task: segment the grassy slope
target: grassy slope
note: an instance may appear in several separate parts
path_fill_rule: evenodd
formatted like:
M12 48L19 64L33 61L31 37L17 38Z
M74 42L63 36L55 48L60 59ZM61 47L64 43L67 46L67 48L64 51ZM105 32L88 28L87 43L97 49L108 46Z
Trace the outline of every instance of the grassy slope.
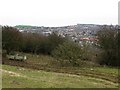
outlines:
M5 71L3 71L3 80L2 78L3 84L2 83L3 87L4 88L21 88L19 87L25 88L29 87L30 88L85 88L83 87L90 88L103 88L107 87L108 88L112 88L117 87L117 83L112 83L112 82L101 79L89 77L87 76L77 75L61 73L52 72L48 72L41 70L27 69L19 67L6 65L3 65L3 70L7 70ZM107 67L107 70L104 68L104 69L97 68L96 70L100 71L101 72L105 71L105 72L109 72L107 71L108 70L110 71L113 71L113 69L109 68L109 70ZM9 73L6 71L11 71L16 73L17 74L11 73ZM114 71L115 73L115 70Z
M57 61L53 58L49 56L42 55L38 55L26 54L28 58L25 62L18 61L14 61L5 59L3 67L3 69L10 71L12 71L20 74L22 77L20 76L21 77L12 76L8 73L3 72L3 87L41 87L65 87L63 88L70 87L108 87L115 87L117 86L118 74L118 70L117 68L103 67L94 66L94 64L90 64L89 62L82 62L81 67L70 67L72 66L66 67L61 67ZM30 68L28 69L22 70L18 70L22 67L26 68ZM20 67L18 68L18 66L22 66ZM24 75L26 77L23 77ZM13 66L8 66L11 65ZM13 67L14 66L16 67ZM29 78L26 78L27 77Z

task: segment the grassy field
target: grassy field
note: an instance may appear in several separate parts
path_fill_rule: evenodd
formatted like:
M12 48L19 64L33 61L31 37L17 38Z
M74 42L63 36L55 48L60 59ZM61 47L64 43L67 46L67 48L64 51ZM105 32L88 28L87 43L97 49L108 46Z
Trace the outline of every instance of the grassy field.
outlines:
M3 73L3 78L2 76L3 85L2 83L3 88L25 88L65 88L113 88L118 87L118 70L117 68L109 67L105 67L99 66L93 63L89 62L81 62L81 66L79 67L73 67L69 66L65 67L61 67L59 63L53 58L49 56L45 55L38 55L26 54L28 58L25 62L9 60L5 59L4 61L4 65L2 65L3 69L2 71Z
M25 88L114 88L118 86L118 85L119 84L115 83L102 79L96 78L80 75L78 75L63 73L49 72L41 70L28 69L20 67L5 65L3 65L2 68L3 68L2 71L3 75L2 80L2 84L3 88L22 88L20 87Z

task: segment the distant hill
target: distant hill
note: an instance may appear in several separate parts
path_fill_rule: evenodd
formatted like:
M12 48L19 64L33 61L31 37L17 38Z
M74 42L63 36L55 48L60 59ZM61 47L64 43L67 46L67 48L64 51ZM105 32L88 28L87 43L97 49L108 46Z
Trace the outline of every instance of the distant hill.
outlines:
M15 28L24 29L33 28L38 26L25 25L16 25Z
M65 31L63 32L70 30L72 30L78 33L79 32L90 32L95 33L99 30L103 29L104 28L120 28L119 25L104 25L90 24L79 24L75 25L64 26L58 27L50 27L38 26L24 25L17 25L14 27L20 30L25 30L29 32L30 31L36 32L39 31L37 32L42 31L47 31L45 30L49 31L47 30L58 31Z

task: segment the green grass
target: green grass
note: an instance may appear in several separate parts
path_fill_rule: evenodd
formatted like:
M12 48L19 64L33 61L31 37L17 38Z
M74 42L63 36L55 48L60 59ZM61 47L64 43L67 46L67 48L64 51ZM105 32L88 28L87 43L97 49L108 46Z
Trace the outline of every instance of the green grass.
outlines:
M41 70L37 70L24 68L15 66L4 65L2 66L3 70L7 70L5 71L7 72L3 71L2 82L3 89L4 88L114 88L118 86L118 84L116 83L111 82L103 79L90 77L88 76L78 75L63 73L51 72L51 71L49 72ZM105 69L97 68L95 69L100 71L99 72L109 73L105 70L108 70L112 72L114 70L110 68ZM17 76L11 73L9 73L6 71L10 71L14 72L20 76ZM116 72L115 69L114 72Z
M102 67L98 65L98 67L95 63L89 62L85 62L87 61L81 62L81 67L73 67L68 65L67 67L61 67L61 66L58 61L51 57L46 55L41 55L25 54L28 58L25 62L21 62L9 60L6 61L6 65L3 65L3 70L11 71L16 73L20 75L21 76L15 76L3 71L3 87L6 88L14 88L12 87L19 88L27 88L25 87L34 88L107 88L113 88L118 86L117 82L118 78L118 69L113 67ZM13 66L10 66L11 65ZM22 67L19 67L20 66Z
M93 68L96 72L100 72L103 73L103 72L108 74L117 75L118 75L118 69L117 68L109 67L95 67Z
M42 70L51 71L58 72L67 73L79 75L90 76L92 77L105 79L110 81L117 82L118 74L118 69L113 67L109 67L105 66L107 67L98 66L94 63L86 61L81 61L81 66L79 67L73 67L68 65L67 67L60 66L59 62L53 58L49 56L45 55L35 55L27 54L27 57L29 57L27 61L29 63L31 63L35 65L35 67L37 67L39 69L43 68L42 69Z

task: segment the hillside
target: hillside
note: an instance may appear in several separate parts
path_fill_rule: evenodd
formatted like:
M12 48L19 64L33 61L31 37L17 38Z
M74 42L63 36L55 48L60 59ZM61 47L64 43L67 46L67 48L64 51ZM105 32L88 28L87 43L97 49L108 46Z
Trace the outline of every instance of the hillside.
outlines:
M23 68L14 66L4 65L2 67L3 79L2 77L3 82L2 84L3 88L21 88L19 87L25 88L29 88L27 87L32 88L113 88L117 87L117 84L106 80L96 78L85 76L79 75L67 74L63 73L49 72L41 70L36 70Z
M36 27L36 26L24 25L16 25L15 28L25 29L32 28Z
M3 76L2 78L3 84L2 84L4 88L21 88L19 87L26 88L26 87L33 88L73 88L111 88L118 87L118 70L117 68L109 67L100 67L92 64L92 62L90 66L90 62L82 62L83 66L79 67L63 67L59 66L59 65L54 58L51 57L46 55L38 55L26 54L29 58L25 61L24 62L12 60L9 60L5 59L4 62L3 68L2 73L3 71ZM84 67L85 64L88 67Z

